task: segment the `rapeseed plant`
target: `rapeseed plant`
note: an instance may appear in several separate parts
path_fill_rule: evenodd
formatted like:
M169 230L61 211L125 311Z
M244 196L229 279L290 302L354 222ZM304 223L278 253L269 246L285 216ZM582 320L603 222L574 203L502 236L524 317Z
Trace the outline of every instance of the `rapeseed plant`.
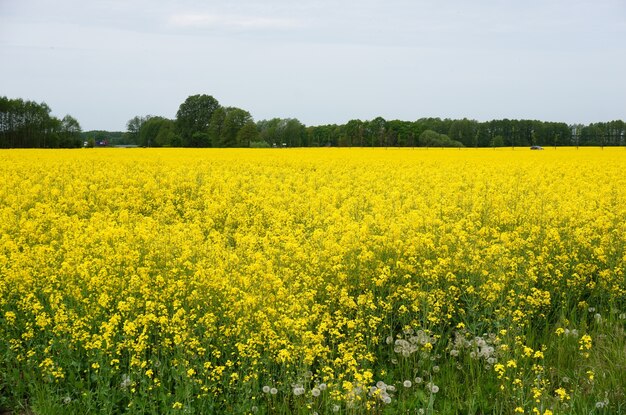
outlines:
M558 149L539 153L504 150L250 149L10 150L0 153L0 400L0 409L28 407L36 413L81 413L90 407L106 413L397 413L586 413L597 410L620 413L626 400L625 334L626 308L626 159L622 149Z

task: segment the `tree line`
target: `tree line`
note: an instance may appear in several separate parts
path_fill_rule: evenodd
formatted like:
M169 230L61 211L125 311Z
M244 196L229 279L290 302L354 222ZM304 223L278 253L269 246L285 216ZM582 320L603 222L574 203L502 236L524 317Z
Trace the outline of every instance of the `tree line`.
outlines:
M415 121L389 120L379 117L369 120L351 120L344 124L306 126L296 118L277 118L255 121L249 112L240 108L222 106L212 95L190 95L179 107L175 119L158 116L135 116L127 122L127 132L90 131L82 134L79 122L69 115L59 119L50 115L50 108L44 103L0 97L0 148L25 147L79 147L85 145L132 144L147 147L315 147L320 146L369 147L514 147L538 145L543 146L626 146L626 123L620 120L598 123L569 125L565 123L530 120L500 119L483 122L467 119L421 118Z
M484 122L467 119L422 118L415 121L387 120L381 117L364 121L356 119L343 124L332 124L307 127L295 118L276 118L255 122L248 111L234 107L222 107L214 97L207 95L195 95L189 97L181 104L174 120L151 116L136 116L127 123L127 137L130 142L143 146L222 147L307 147L311 146L406 147L450 147L557 146L615 146L626 145L626 124L620 120L602 123L569 125L565 123L530 120L503 119Z
M61 119L50 115L51 110L48 104L19 99L12 99L2 96L0 100L0 148L69 148L80 147L84 144L81 139L81 128L79 122L71 116L67 115Z

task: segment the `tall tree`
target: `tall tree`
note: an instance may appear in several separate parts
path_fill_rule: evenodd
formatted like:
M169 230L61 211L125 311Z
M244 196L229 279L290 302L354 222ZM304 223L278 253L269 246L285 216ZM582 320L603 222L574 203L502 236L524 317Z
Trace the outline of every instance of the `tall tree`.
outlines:
M254 121L250 119L240 128L237 134L236 139L237 145L241 147L250 147L252 143L258 142L259 133L256 125Z
M247 144L238 142L237 137L240 130L249 122L254 122L249 112L239 108L231 107L227 107L226 111L220 131L220 147L232 147L239 146L237 147L245 146L249 147L249 141Z
M172 120L161 117L152 117L142 125L139 136L139 144L143 146L152 147L175 146L180 146L180 141L175 131L175 124Z
M70 116L66 116L62 121L50 115L51 110L47 104L19 99L10 99L6 97L0 97L0 147L25 147L29 148L36 147L57 147L61 144L65 146L75 147L81 144L80 138L76 139L76 135L80 136L80 127L77 120Z
M197 147L209 146L208 140L198 134L208 134L209 127L213 114L220 106L219 102L212 96L203 94L190 96L181 104L178 110L176 118L176 123L177 131L181 138L184 146Z
M59 142L59 146L65 148L73 148L82 146L81 133L81 128L79 123L73 116L67 115L60 121Z
M136 116L129 120L126 125L127 127L127 141L133 144L140 145L140 133L142 126L153 116L149 115L144 116Z

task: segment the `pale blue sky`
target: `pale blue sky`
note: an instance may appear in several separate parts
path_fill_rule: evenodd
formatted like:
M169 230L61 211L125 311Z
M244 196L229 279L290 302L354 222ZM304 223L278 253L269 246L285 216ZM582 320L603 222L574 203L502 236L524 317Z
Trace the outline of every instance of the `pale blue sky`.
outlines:
M69 113L77 118L84 129L125 130L125 124L132 116L151 114L174 118L179 105L191 94L212 94L222 105L244 107L256 120L277 117L294 117L309 125L344 123L353 118L370 119L380 115L388 119L413 120L428 116L485 120L501 118L525 118L572 123L626 119L626 0L544 0L514 1L481 0L289 1L285 0L245 1L0 0L0 95L46 102L58 117Z

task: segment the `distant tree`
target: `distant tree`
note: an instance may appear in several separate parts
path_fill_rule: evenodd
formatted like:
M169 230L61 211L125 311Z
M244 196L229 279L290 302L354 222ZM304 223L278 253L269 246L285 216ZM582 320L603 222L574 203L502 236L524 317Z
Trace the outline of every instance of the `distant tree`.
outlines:
M294 118L284 119L279 128L279 132L281 137L280 141L290 147L298 147L302 146L306 136L306 128L299 120Z
M497 135L495 136L494 136L490 143L491 147L503 147L505 143L504 144L504 139L502 135Z
M460 141L450 139L447 135L438 133L432 130L426 130L421 134L419 138L419 142L421 146L430 147L463 147L463 145Z
M60 145L72 147L82 143L80 139L80 126L74 117L66 116L62 121L50 115L50 108L47 104L19 99L10 99L6 97L0 97L0 147L6 148L11 147L56 147Z
M214 97L207 95L194 95L188 97L179 107L176 118L176 125L177 131L181 138L183 146L198 147L204 147L209 146L208 133L212 117L215 111L220 108L220 104Z
M385 145L386 140L386 136L387 122L383 117L377 117L367 123L366 132L367 138L368 136L369 145L373 147L377 146L381 147Z
M258 142L259 133L256 125L254 121L250 118L239 130L237 134L236 141L238 146L243 147L251 147L253 142L254 143Z
M478 122L465 118L461 120L452 120L450 123L450 127L447 134L451 139L460 142L465 146L473 146L475 143L476 136L478 128Z
M248 123L253 121L252 117L249 112L239 108L231 107L225 108L225 115L220 130L220 134L219 147L249 147L249 141L244 143L238 141L238 136L241 129Z
M310 146L335 146L339 144L341 134L340 127L334 124L327 124L329 125L312 126L305 129L306 131L307 141ZM366 129L364 127L364 133L366 133Z
M351 146L357 146L361 147L364 146L364 124L361 120L353 119L346 124L344 133L346 138L345 141L346 145Z
M69 115L66 115L60 122L58 135L59 137L59 146L65 148L74 148L82 146L81 133L81 129L80 125L76 119Z
M262 120L257 123L257 128L259 132L259 138L271 145L282 146L296 147L309 145L310 137L306 127L298 119L292 118L283 119L279 118L275 118L270 120ZM321 131L324 127L316 127L317 131ZM316 137L312 140L317 143Z
M163 117L152 117L142 125L139 136L139 144L148 147L180 146L180 140L176 133L175 123L171 120Z
M132 144L140 145L140 132L143 124L153 117L150 115L145 116L136 116L129 120L126 125L127 127L127 141ZM98 139L96 136L96 142Z
M163 147L181 147L182 141L176 130L175 122L173 120L165 119L161 126L155 139L156 145Z
M279 142L278 134L277 134L279 123L280 125L281 119L279 118L274 118L270 120L261 120L257 122L257 129L259 132L259 137L260 141L264 141L271 146Z
M212 114L207 130L207 138L210 146L217 147L222 147L222 130L226 116L226 108L219 106ZM198 137L196 134L196 140Z

